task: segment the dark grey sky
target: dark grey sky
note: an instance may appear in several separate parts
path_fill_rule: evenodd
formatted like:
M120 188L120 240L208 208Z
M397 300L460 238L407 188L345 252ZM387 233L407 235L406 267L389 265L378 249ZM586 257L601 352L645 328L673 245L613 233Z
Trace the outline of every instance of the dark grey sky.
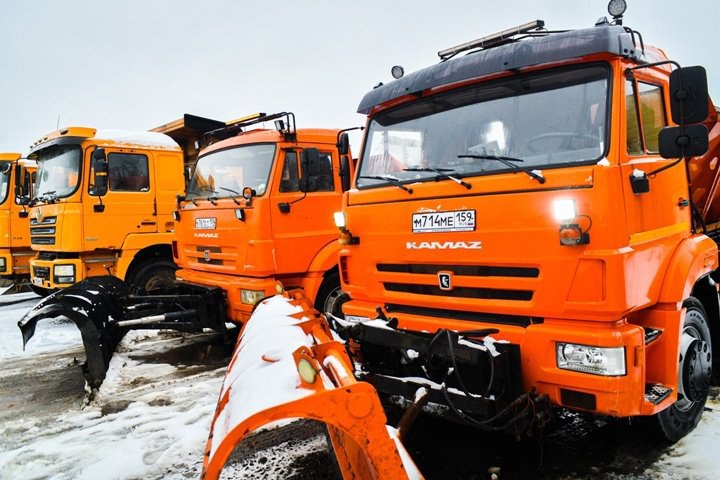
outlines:
M536 19L544 19L549 30L592 26L597 18L607 15L607 0L440 1L436 0L277 0L273 2L229 0L64 0L2 0L0 19L0 151L26 152L33 141L59 126L81 125L142 131L176 119L186 112L227 121L254 112L294 111L298 126L347 127L364 124L364 118L355 112L361 97L379 81L390 81L390 66L400 63L409 72L436 62L438 50ZM711 93L715 92L720 103L720 56L717 51L715 0L629 0L624 24L640 31L646 43L661 47L672 58L685 65L702 64L708 69Z

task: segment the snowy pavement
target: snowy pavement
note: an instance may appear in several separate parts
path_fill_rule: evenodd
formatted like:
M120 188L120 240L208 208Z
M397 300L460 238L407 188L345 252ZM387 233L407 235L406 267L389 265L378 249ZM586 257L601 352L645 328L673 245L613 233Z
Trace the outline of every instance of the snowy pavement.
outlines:
M131 332L121 343L111 363L107 378L95 398L88 403L79 366L84 358L80 335L73 323L42 321L26 351L22 351L22 340L16 323L39 299L32 294L0 295L0 360L4 361L0 375L0 479L179 479L199 478L207 436L231 349L215 334L185 335L168 332ZM574 471L574 466L546 464L544 478L585 479L715 480L720 477L720 398L710 400L698 430L672 447L659 449L639 473L616 473L624 470L599 463L588 471ZM260 453L258 458L274 461L301 456L315 440L311 438L299 442L299 451L275 447ZM427 478L450 478L439 464ZM257 467L249 466L240 477L257 478ZM643 440L636 440L632 450L644 451ZM486 469L469 478L491 478ZM500 479L514 477L501 471Z

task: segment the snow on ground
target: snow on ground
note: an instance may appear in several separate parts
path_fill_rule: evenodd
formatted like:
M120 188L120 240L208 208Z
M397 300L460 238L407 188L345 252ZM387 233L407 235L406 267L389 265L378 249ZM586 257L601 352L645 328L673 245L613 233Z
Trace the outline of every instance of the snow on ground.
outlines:
M4 361L0 374L0 479L169 479L199 478L209 428L231 351L214 334L182 335L170 332L131 332L121 343L111 363L106 380L93 400L88 403L79 366L83 359L81 337L74 324L60 321L42 321L24 353L17 322L39 299L32 294L0 295L0 360ZM640 475L601 474L595 478L658 480L714 480L720 477L720 398L710 399L702 420L696 431L671 448ZM254 466L243 463L241 476L273 478L257 468L258 464L292 461L322 447L314 436L295 442L296 451L292 454L281 444L259 452ZM555 478L572 479L590 477L567 473Z
M225 368L223 364L208 368L180 363L173 365L141 359L145 354L160 355L178 348L187 348L199 342L201 352L212 344L214 334L187 336L154 332L131 332L121 343L111 363L106 380L95 399L88 405L83 405L84 393L81 380L75 394L78 400L70 409L42 414L27 411L28 404L3 404L6 415L0 427L0 478L48 479L175 479L198 478L202 463L202 456ZM83 356L80 335L73 323L43 321L39 324L34 338L29 342L27 351L23 353L21 336L16 324L19 319L38 298L33 296L32 302L3 307L4 299L0 300L0 357L8 364L34 358L41 362L43 355L65 350L71 352L67 360L74 376L82 377L79 367L72 365L73 356ZM51 383L60 379L48 377L42 380ZM20 415L13 417L12 409L19 410Z

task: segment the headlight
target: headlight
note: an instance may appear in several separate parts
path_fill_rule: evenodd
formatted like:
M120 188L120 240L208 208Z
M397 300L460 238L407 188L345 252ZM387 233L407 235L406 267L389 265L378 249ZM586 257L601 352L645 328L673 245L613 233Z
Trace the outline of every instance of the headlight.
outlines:
M626 374L625 353L624 347L616 347L608 348L557 342L556 346L557 368L598 375L609 376L621 376Z
M7 258L1 257L0 258L0 272L5 272L7 268L6 259Z
M575 202L573 199L559 199L554 201L553 206L553 213L556 220L561 223L568 223L577 217Z
M260 300L266 296L265 291L263 290L251 290L241 289L241 299L242 303L250 305L254 305L260 301Z
M74 269L74 265L55 265L53 268L53 272L55 277L64 276L74 276L75 272Z
M335 212L333 215L335 224L339 229L343 229L346 228L346 221L345 217L344 212Z

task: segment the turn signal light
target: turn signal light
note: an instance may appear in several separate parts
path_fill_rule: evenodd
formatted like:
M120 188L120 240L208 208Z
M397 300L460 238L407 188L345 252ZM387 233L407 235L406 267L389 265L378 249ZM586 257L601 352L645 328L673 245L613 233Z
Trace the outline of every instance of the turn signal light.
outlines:
M561 224L559 232L560 244L566 246L584 245L589 243L589 232L584 232L578 224L573 223L571 224Z

